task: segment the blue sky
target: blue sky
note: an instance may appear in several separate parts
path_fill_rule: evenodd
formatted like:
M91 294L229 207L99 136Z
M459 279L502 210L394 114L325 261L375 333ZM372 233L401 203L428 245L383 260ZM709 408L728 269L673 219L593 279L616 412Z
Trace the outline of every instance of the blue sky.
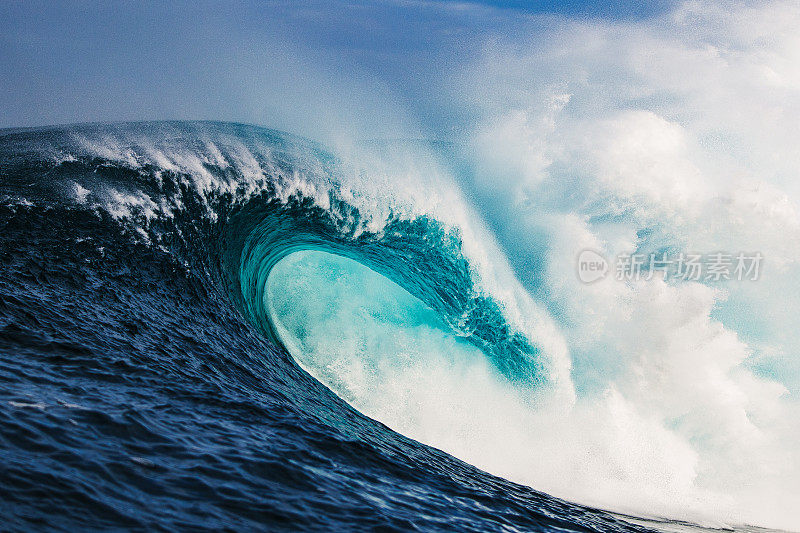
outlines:
M635 2L628 0L605 0L597 1L575 0L513 0L499 1L489 0L477 3L494 7L537 13L556 13L573 17L600 17L608 19L619 19L642 18L652 16L661 12L669 5L665 0L655 0Z
M545 0L540 2L490 1L479 3L401 0L382 2L293 2L185 3L3 2L0 9L0 128L88 121L171 119L212 119L251 122L311 135L335 128L338 121L361 120L355 129L390 136L408 116L374 116L389 99L395 108L410 109L425 131L441 132L458 125L464 118L459 109L448 109L436 96L438 79L478 51L484 42L530 29L519 25L533 17L551 16L585 19L641 19L659 14L665 4L618 0L599 2Z

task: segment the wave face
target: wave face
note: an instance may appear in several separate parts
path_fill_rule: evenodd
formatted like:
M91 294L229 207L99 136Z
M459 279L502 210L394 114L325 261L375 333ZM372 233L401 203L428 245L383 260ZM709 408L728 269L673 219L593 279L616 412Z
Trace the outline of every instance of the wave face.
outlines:
M2 447L0 490L5 527L13 529L111 527L322 529L375 527L476 530L506 528L626 532L637 529L605 513L570 504L491 475L438 450L409 439L362 415L299 367L284 347L270 312L268 286L276 290L270 271L279 270L287 291L303 291L302 280L292 276L298 257L318 262L307 276L332 276L334 264L382 287L385 306L399 306L420 314L415 324L397 323L395 328L411 332L424 321L431 332L408 341L420 350L429 339L460 347L462 357L480 358L505 380L549 386L542 349L511 328L496 301L480 294L474 272L462 253L460 236L435 219L392 212L373 230L355 198L336 181L342 165L315 144L272 131L239 125L157 123L4 132L0 141L2 168L0 218L0 356ZM342 353L335 337L321 340ZM288 304L285 293L271 307ZM314 373L314 362L297 361Z
M709 485L693 486L703 467L713 472L716 463L671 432L682 420L643 420L618 392L587 395L593 369L571 366L571 354L588 348L569 344L567 312L517 280L519 257L497 238L452 175L466 171L451 146L410 143L371 146L338 156L309 141L267 129L223 123L139 123L6 131L0 135L0 367L1 507L11 529L99 527L372 529L495 530L635 531L643 528L609 514L550 496L533 488L591 504L639 514L666 514L671 501L739 502ZM526 242L531 270L546 272L545 248ZM703 437L715 448L721 442L710 428Z

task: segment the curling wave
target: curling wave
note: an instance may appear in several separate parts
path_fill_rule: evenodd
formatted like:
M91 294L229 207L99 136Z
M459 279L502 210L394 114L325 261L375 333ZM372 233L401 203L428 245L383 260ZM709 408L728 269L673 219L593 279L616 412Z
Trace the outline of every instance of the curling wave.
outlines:
M58 496L60 516L49 525L163 524L165 518L144 502L157 493L172 525L294 523L322 529L359 515L365 525L476 530L496 527L635 530L614 517L535 492L526 485L587 503L638 514L669 514L677 505L726 501L714 485L696 487L698 452L659 421L643 416L612 386L596 396L576 394L568 344L568 316L544 293L517 281L519 254L506 259L507 244L496 238L450 174L464 171L452 147L418 145L369 146L339 157L310 141L258 127L216 123L136 123L2 132L0 144L3 243L2 376L9 386L0 421L21 437L5 444L10 465L2 477L6 500L18 502L14 519L22 528L44 505L23 478L32 474L37 489ZM546 273L545 244L527 246L537 273ZM47 457L28 472L30 447L43 450ZM208 502L199 516L189 502Z

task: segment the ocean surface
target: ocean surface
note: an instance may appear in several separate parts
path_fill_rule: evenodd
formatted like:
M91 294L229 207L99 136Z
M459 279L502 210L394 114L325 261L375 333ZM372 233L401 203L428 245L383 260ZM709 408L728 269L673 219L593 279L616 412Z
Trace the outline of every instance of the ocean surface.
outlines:
M552 347L525 332L487 275L497 248L475 252L480 235L415 204L414 197L384 194L384 185L318 144L280 132L239 124L165 122L0 130L0 510L3 530L182 530L593 531L700 530L699 526L659 519L633 519L551 496L523 476L506 475L520 457L537 464L551 463L553 450L513 445L516 431L547 432L542 426L522 427L514 409L535 409L564 393ZM473 434L469 420L491 420L487 433ZM519 392L507 410L499 399L507 389ZM477 419L466 419L457 409L466 404Z

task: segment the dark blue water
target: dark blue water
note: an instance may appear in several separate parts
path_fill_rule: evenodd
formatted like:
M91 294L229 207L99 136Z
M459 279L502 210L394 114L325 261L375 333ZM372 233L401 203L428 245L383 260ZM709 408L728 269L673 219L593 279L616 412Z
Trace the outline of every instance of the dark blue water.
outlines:
M491 475L435 449L411 440L360 414L299 367L278 342L262 304L264 284L272 266L292 251L315 248L347 256L391 278L439 313L441 320L481 349L509 379L540 380L535 362L537 349L508 329L493 302L470 294L470 274L459 252L459 238L442 231L435 221L396 219L380 235L357 231L359 211L331 191L331 205L323 210L298 191L287 195L282 187L297 171L324 180L340 171L335 160L317 145L272 131L239 125L162 123L92 126L0 132L0 510L3 530L163 529L546 531L637 531L642 529L603 512L571 504ZM193 174L180 165L159 164L158 154L170 154L173 162L186 153L199 154ZM248 146L262 172L254 179L237 155Z

